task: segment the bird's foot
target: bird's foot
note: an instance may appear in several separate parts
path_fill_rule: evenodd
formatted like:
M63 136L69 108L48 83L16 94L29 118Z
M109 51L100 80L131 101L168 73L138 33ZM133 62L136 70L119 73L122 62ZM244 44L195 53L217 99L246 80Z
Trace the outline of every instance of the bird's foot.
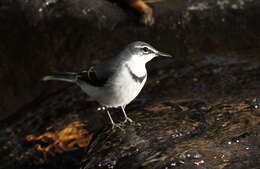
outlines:
M135 126L139 126L140 128L141 124L139 123L134 121L128 117L126 117L124 121L123 120L122 124L125 125L125 123L130 122L131 125Z
M133 123L132 121L130 125L135 127L139 127L142 126L141 123L140 123L133 121Z
M127 122L133 123L134 122L131 118L127 117L125 117L125 121L124 119L123 124Z
M119 123L120 124L114 123L112 123L112 130L114 130L118 128L122 131L125 132L125 130L120 126L123 126Z

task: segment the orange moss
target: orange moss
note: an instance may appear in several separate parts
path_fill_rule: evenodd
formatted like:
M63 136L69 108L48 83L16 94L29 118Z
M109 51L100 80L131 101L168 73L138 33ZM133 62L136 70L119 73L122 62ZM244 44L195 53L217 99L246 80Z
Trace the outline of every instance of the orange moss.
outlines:
M79 121L74 121L68 125L63 129L54 133L48 132L45 133L39 136L29 135L26 136L26 140L29 141L38 141L43 142L48 144L48 146L44 147L43 147L39 144L35 144L35 150L44 152L48 152L52 154L56 152L62 153L62 152L71 150L76 147L87 147L90 143L93 137L93 134L88 131L84 128L85 124Z

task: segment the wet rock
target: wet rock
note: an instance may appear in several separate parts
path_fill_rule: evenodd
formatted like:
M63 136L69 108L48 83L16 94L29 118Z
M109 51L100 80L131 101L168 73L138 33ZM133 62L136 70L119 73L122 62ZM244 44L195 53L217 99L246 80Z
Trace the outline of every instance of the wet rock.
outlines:
M179 155L179 158L183 160L188 159L198 159L202 157L202 156L199 152L195 151L186 151L182 153Z
M24 116L16 116L9 120L7 125L2 126L0 132L3 138L0 142L2 148L0 148L2 168L79 168L126 168L167 168L229 168L236 167L257 168L259 164L259 130L260 119L258 109L254 109L251 105L251 101L259 94L259 69L240 71L240 65L236 68L231 65L217 65L223 68L226 79L220 78L233 87L233 94L219 92L226 87L219 87L219 83L210 84L209 77L215 82L224 83L219 80L219 74L212 73L205 76L205 70L216 69L211 64L207 65L203 64L202 67L195 66L191 72L185 70L182 75L173 81L168 80L174 78L174 74L169 74L157 85L156 80L156 74L151 76L151 80L139 98L148 98L146 102L138 101L134 102L127 106L128 115L137 123L123 126L124 130L112 130L105 112L96 110L99 105L83 94L78 87L69 87L42 99L36 103L28 105L27 109L21 110ZM123 119L121 110L111 109L113 118L118 122ZM204 86L193 83L186 85L177 85L178 83L183 84L193 79L193 72ZM230 77L237 78L237 83L229 83ZM32 136L38 136L28 140Z

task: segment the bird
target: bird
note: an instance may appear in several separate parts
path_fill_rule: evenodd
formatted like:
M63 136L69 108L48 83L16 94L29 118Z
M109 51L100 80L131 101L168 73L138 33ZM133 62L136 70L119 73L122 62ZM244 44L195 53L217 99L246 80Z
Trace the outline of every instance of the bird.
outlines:
M161 56L168 57L172 57L172 55L165 53L159 51L147 43L140 41L136 41L127 45L117 56L108 58L96 65L92 66L88 69L78 72L56 72L50 73L43 77L43 81L55 80L68 82L76 84L88 95L97 101L106 111L111 123L112 123L112 128L119 127L120 129L120 124L114 122L108 108L121 108L125 118L124 123L128 122L132 123L134 121L128 117L125 111L125 107L132 101L137 97L144 85L147 79L147 74L146 63L156 57Z

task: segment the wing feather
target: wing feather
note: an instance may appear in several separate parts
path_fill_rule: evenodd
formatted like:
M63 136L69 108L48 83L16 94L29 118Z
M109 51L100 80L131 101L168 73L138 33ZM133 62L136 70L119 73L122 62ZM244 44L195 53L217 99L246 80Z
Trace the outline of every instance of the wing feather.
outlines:
M93 86L99 87L103 87L114 74L117 68L117 64L118 65L116 60L113 60L109 59L102 63L97 65L98 66L92 66L87 70L81 71L83 72L78 73L78 81L85 82Z

